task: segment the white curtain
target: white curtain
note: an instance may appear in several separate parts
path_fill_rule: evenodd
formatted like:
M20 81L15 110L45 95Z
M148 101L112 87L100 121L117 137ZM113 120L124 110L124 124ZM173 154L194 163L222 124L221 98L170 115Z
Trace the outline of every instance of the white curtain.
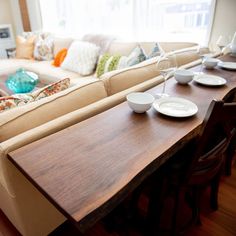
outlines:
M29 18L32 32L33 31L37 31L41 29L42 27L42 21L40 11L40 2L37 0L26 0L27 4L28 12L29 14Z
M214 0L49 0L40 0L41 12L44 30L53 31L56 33L70 35L76 37L81 37L86 34L93 33L100 33L114 35L124 39L137 40L147 40L184 41L195 41L203 44L207 39L207 32L210 28L212 23L213 13L212 8L215 2Z

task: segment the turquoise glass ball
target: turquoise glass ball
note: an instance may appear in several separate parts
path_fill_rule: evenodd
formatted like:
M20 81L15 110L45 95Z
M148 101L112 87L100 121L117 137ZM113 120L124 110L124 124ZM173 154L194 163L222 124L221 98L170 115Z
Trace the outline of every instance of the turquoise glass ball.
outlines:
M38 82L38 75L32 72L26 71L25 69L21 68L16 71L16 73L9 76L6 82L6 86L12 91L15 93L26 93L30 92L34 89Z

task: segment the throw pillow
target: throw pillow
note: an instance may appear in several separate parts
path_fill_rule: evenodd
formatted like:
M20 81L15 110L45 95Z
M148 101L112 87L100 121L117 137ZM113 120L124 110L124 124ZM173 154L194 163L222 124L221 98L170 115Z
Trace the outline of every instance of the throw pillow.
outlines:
M134 48L128 57L127 56L113 55L105 54L101 56L100 56L96 71L96 74L98 78L105 73L111 71L125 68L139 63L147 59L143 49L139 46L138 46Z
M22 33L22 35L25 39L29 39L28 38L33 36L37 37L41 36L41 37L45 38L51 34L52 33L47 32L37 31L30 31L26 32L26 31Z
M68 88L70 84L70 80L71 79L67 78L54 83L47 86L43 88L32 93L30 95L34 97L34 101L40 100L41 99L52 95L64 90Z
M16 41L16 58L21 59L33 59L34 46L35 36L32 36L28 38L27 39L21 36L17 36Z
M140 45L137 46L137 47L133 49L131 53L128 57L127 62L127 66L132 66L141 62L147 59L147 56L146 56L144 51Z
M147 59L153 58L154 57L159 56L164 52L160 45L158 44L160 43L155 43L154 47L149 55L148 55Z
M86 42L78 41L74 41L71 45L69 49L66 57L61 66L64 69L78 73L85 76L90 74L94 71L97 61L99 54L99 52L100 48L93 44Z
M11 97L18 99L19 99L23 102L25 103L23 104L26 104L34 101L34 98L31 93L24 93L26 94L20 93L22 94L13 94Z
M97 78L98 77L99 77L105 73L111 71L124 68L127 67L127 58L129 57L117 55L112 56L107 53L101 56L100 56L96 71Z
M64 60L67 54L68 50L65 48L64 48L60 50L56 55L53 62L52 61L52 65L54 65L56 67L60 67L60 66Z
M48 61L53 59L53 39L50 35L44 38L45 37L41 36L42 35L38 36L35 42L34 51L34 57L36 60L40 60L40 61L44 60Z
M21 105L22 105L26 104L21 99L13 97L14 96L8 96L6 97L0 97L0 113L4 111L6 111Z
M70 79L68 78L64 79L63 79L55 83L49 85L43 88L31 93L25 94L15 94L11 96L0 97L0 113L4 111L6 111L19 106L25 105L32 102L36 101L54 94L64 90L68 88L70 84Z

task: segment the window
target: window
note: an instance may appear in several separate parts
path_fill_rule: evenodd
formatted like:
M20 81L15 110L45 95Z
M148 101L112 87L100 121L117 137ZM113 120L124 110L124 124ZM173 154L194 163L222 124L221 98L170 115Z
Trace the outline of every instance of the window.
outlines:
M211 27L215 3L215 0L126 0L40 0L43 29L47 31L52 31L58 34L64 34L79 37L89 33L98 33L114 35L120 38L151 41L193 41L201 43L206 43L208 39L209 31Z

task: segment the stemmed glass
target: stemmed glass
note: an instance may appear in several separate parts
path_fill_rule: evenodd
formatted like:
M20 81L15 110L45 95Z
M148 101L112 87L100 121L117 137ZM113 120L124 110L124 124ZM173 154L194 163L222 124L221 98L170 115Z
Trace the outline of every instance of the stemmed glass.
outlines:
M157 94L156 93L156 98L160 98L167 97L170 95L166 93L165 94L166 85L166 81L172 74L173 76L174 71L177 69L177 65L176 56L174 53L169 53L171 54L164 54L160 55L160 56L157 62L157 68L160 72L164 79L162 92Z
M220 35L216 42L216 44L220 49L221 53L222 52L224 47L226 47L229 43L229 37L228 37L221 35Z
M204 59L206 56L207 55L206 52L208 52L208 48L205 46L199 45L197 51L198 54L201 59L200 71L195 73L198 74L203 74L202 70L203 68L202 64Z

